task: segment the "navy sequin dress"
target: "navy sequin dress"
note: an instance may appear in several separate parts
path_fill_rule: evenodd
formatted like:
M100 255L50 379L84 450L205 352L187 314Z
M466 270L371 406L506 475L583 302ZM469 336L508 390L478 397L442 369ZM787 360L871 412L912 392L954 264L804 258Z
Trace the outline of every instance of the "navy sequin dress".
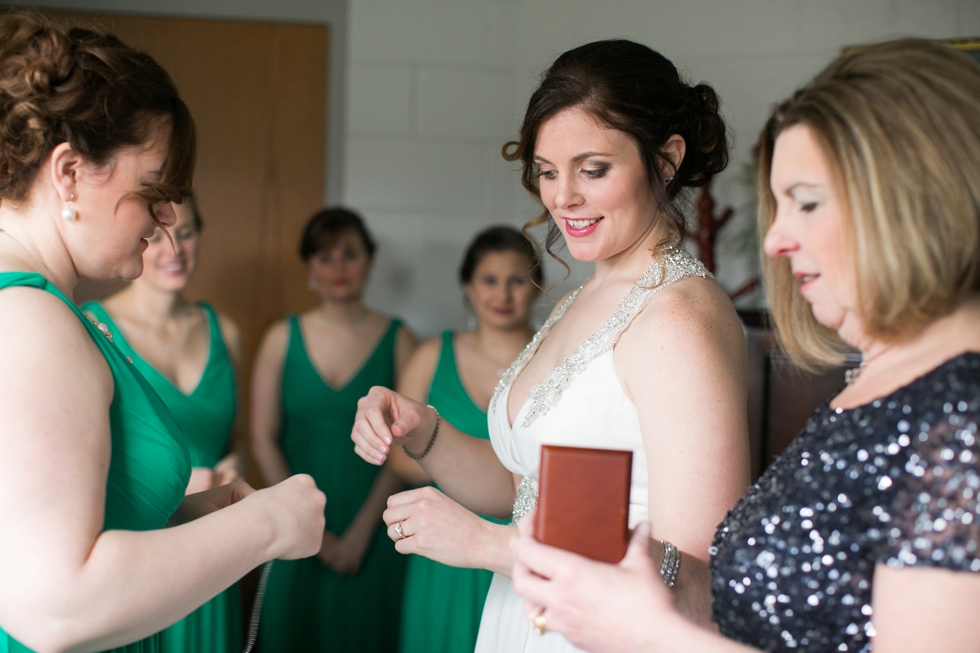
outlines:
M967 353L950 360L886 397L850 410L818 408L801 433L727 516L717 532L711 552L714 617L725 637L768 651L870 651L874 632L871 596L875 565L932 567L980 573L980 435L980 353Z

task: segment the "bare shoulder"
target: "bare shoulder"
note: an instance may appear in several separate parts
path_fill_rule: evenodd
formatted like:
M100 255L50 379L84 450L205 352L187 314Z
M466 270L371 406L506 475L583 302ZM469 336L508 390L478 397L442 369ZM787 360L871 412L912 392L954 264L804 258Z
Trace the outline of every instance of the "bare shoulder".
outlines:
M700 277L688 277L656 293L648 305L636 318L624 335L624 344L628 344L632 354L644 357L671 358L678 355L698 358L705 354L726 352L737 357L744 357L746 345L741 323L728 296L714 280Z
M0 320L0 340L6 344L0 350L0 369L8 374L0 374L20 386L43 382L45 377L84 379L90 385L94 376L101 382L95 385L112 390L112 379L108 364L82 322L66 303L51 294L35 288L13 287L0 291L0 314L20 316L17 320Z
M32 287L12 287L3 289L0 293L0 312L9 315L18 315L18 320L0 320L0 333L14 334L25 330L43 336L55 336L90 341L87 329L67 304L56 296L43 290Z
M241 332L240 328L232 318L226 314L220 312L216 312L219 328L224 339L228 342L240 342L241 338Z
M280 359L284 357L290 334L290 326L287 319L282 319L271 325L266 331L260 344L258 356L263 359L270 358L275 358Z
M433 374L439 358L441 349L441 337L435 337L424 342L416 348L408 362L406 369L406 374L412 373L413 374L422 373L430 376Z
M399 325L396 337L396 346L400 349L405 349L410 352L415 350L419 345L417 336L415 334L406 324L403 323Z
M223 340L227 348L232 355L236 363L240 362L242 354L242 337L240 328L232 318L225 314L216 311L218 326Z
M637 325L645 328L651 328L670 333L705 329L722 333L734 334L742 338L741 323L730 299L720 286L713 280L700 277L688 277L656 293L648 306L636 319Z

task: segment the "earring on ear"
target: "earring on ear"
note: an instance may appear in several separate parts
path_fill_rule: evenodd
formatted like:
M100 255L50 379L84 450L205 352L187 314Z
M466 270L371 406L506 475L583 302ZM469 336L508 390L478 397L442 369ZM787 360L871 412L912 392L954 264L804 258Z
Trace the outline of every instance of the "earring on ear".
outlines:
M308 281L308 289L311 291L315 291L318 289L318 285L316 280L312 278L311 277Z
M673 180L673 176L669 176L664 179L664 183L665 185L669 185Z
M69 200L67 200L64 207L61 212L61 216L64 220L68 221L72 221L76 218L77 214L75 210L72 206L72 202L74 199L74 194L72 194Z

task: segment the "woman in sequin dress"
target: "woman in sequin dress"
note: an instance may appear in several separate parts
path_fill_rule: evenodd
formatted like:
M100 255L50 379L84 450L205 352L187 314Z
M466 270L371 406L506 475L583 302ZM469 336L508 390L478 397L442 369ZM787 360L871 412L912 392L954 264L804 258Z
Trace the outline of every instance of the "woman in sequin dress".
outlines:
M748 485L745 339L730 301L704 268L680 246L684 217L675 202L683 189L702 184L727 164L726 134L714 90L703 84L692 87L681 81L673 64L648 47L625 40L594 42L565 53L554 62L530 100L518 141L504 148L508 159L522 163L524 185L546 208L531 226L549 224L549 244L562 237L572 257L596 264L593 277L564 300L501 379L488 410L489 442L468 436L443 420L436 435L436 412L388 390L375 388L362 402L352 437L361 457L380 465L391 446L404 445L450 498L384 513L392 539L417 539L427 556L449 565L495 570L485 605L476 651L508 653L576 650L560 633L533 634L510 583L512 527L472 518L472 512L503 518L533 503L542 443L633 450L630 522L652 519L659 536L678 546L688 568L705 570L713 528ZM708 622L708 603L684 605L685 612Z
M980 422L980 152L980 69L963 55L936 43L912 40L887 43L837 61L775 110L762 135L760 169L762 230L772 311L785 349L801 364L834 363L845 343L861 351L864 363L845 389L817 410L799 435L720 525L713 543L710 586L719 636L680 617L652 576L646 528L637 534L621 566L599 565L540 545L525 535L518 544L515 583L530 614L546 605L552 625L589 651L871 651L976 651L980 640L980 450L977 433Z

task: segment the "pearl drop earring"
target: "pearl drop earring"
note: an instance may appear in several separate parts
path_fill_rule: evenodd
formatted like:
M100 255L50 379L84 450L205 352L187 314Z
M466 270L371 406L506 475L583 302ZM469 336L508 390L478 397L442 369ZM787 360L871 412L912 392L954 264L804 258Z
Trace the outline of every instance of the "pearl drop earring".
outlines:
M318 284L316 280L311 278L308 281L308 289L311 291L316 291L318 288Z
M77 215L75 210L72 206L72 202L74 199L74 194L72 194L70 199L66 202L64 207L61 212L61 217L67 221L71 221L75 219Z

